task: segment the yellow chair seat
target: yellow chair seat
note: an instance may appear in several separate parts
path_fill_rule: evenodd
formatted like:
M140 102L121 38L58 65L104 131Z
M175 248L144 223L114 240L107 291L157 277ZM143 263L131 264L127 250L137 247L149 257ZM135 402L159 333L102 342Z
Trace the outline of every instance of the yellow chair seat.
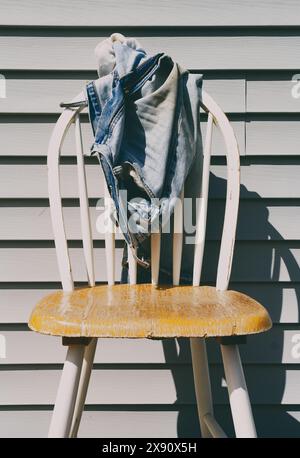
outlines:
M106 285L77 289L72 292L58 291L44 297L35 307L30 318L29 327L33 330L41 333L61 336L78 337L105 337L150 338L173 337L201 337L243 335L257 333L269 329L272 325L271 320L265 308L253 299L241 293L233 291L219 292L214 287L170 286L162 286L156 287L149 284L119 285L110 286Z

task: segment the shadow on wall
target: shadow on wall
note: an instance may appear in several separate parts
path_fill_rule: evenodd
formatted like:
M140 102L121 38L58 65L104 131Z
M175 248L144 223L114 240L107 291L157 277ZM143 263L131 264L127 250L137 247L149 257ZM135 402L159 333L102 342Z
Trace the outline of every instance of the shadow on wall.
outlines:
M257 193L248 191L246 187L241 186L241 197L246 203L241 202L237 234L240 239L246 234L257 234L258 240L250 242L246 239L237 243L235 251L230 287L250 295L267 307L274 322L279 322L282 311L284 283L280 282L280 266L284 264L291 281L299 282L300 276L299 266L288 247L281 243L284 239L270 223L268 209ZM248 345L241 345L242 359L252 364L246 365L245 373L251 398L258 435L262 437L300 437L300 423L286 411L293 411L292 407L281 405L286 386L286 367L281 363L283 355L283 330L277 328L261 335L248 337ZM193 378L189 343L188 339L162 340L166 362L171 369L178 398L173 406L178 413L177 430L179 437L199 437L199 426L193 388ZM233 437L234 431L228 401L227 389L224 382L224 375L218 346L213 339L209 339L208 345L212 386L215 405L215 415L227 434ZM221 238L225 199L210 202L208 213L208 238ZM216 278L218 246L218 242L208 242L206 246L202 284L207 284ZM210 187L218 190L217 194L225 197L226 189L226 181L211 174ZM300 288L296 285L295 293L299 311ZM250 201L255 204L255 214L248 210ZM218 211L212 211L212 205L218 205Z

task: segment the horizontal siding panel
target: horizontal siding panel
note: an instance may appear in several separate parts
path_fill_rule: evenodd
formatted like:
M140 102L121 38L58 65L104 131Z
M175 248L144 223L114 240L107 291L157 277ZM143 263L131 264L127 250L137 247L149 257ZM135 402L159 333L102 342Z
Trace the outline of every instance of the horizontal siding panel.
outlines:
M270 121L261 120L245 122L242 120L231 120L231 124L235 132L238 142L241 156L245 154L245 135L247 140L247 149L246 154L249 156L269 156L300 155L300 139L299 120L278 120L274 119ZM46 117L44 122L34 122L26 115L13 116L4 120L0 123L0 135L2 140L0 148L0 156L46 156L49 140L54 126L54 122L49 122ZM224 142L218 129L215 129L213 138L212 149L212 155L225 155ZM91 145L93 136L90 125L86 122L82 122L82 126L84 145L84 151L88 152ZM62 151L62 155L70 156L74 156L74 145L73 128L68 133ZM223 100L226 105L230 104L233 111L240 108L232 105L229 99L226 102L224 92ZM22 104L23 110L30 110L30 102ZM215 95L216 100L220 97L218 93L218 87L212 88ZM202 131L204 134L206 127L206 121L201 122ZM42 109L48 111L47 106L43 106ZM57 111L59 104L55 104ZM14 138L13 142L10 140ZM64 97L65 100L69 99Z
M274 323L291 323L298 324L300 320L300 287L299 283L289 283L287 284L274 281L276 282L269 284L268 283L262 284L256 283L231 283L229 288L235 289L249 295L265 306L268 310ZM298 281L299 279L297 275L295 275L295 280ZM262 262L259 258L258 262Z
M236 284L232 283L229 288L235 289L249 295L268 307L268 310L274 323L289 323L298 324L300 315L299 299L300 293L298 284L292 283L288 284L274 283L265 284L249 283L244 284L240 283ZM39 289L38 283L35 290L31 284L27 289L22 288L16 289L12 289L15 287L12 283L11 289L0 289L0 323L27 323L29 317L32 309L37 302L44 296L53 292L53 289Z
M0 109L0 113L25 113L29 114L36 113L61 113L60 102L71 100L84 89L88 81L65 78L50 79L44 78L23 78L16 79L8 78L6 83L7 87L7 97L1 100ZM215 99L225 112L245 112L245 81L242 79L208 79L204 81L203 86ZM95 73L95 80L97 76Z
M260 155L264 156L269 155L273 156L296 155L300 155L300 120L278 120L266 121L251 121L246 123L247 155ZM298 112L300 108L300 104L298 102Z
M6 85L7 97L1 101L0 110L1 113L61 113L62 109L60 106L60 102L70 101L84 89L87 81L77 79L65 78L64 77L55 79L53 78L38 77L34 78L19 78L13 79L9 77L6 81ZM95 78L97 77L95 73Z
M98 345L95 357L95 364L122 364L125 368L127 364L185 364L191 361L188 339L181 339L176 344L174 340L168 339L164 341L140 339L100 339ZM243 363L268 364L300 364L300 329L286 329L281 325L276 325L269 332L247 338L247 345L240 346ZM5 338L6 352L5 358L0 358L0 364L54 364L63 363L66 355L66 348L61 345L60 337L47 336L28 331L0 331L1 339ZM210 363L220 362L220 354L219 347L213 339L209 339L208 346Z
M151 404L168 405L175 403L180 404L195 404L192 369L191 365L181 366L176 365L165 369L93 369L86 404L118 405L126 405L130 404L139 405ZM0 405L48 405L54 403L57 388L61 371L56 369L50 369L44 368L36 373L29 369L19 370L15 368L15 370L1 370L1 382ZM253 404L300 404L300 394L299 390L300 376L299 369L287 369L283 366L245 365L245 373L251 398ZM215 401L218 405L228 403L228 396L222 367L214 364L211 368L211 378Z
M264 201L242 200L240 205L238 225L236 240L283 240L296 240L299 235L300 218L299 205L269 205ZM0 240L54 240L49 207L33 206L35 207L0 207ZM209 213L207 233L207 240L219 240L225 202L211 199L209 207ZM78 240L82 239L79 207L63 207L66 234L69 240ZM91 223L94 240L104 240L104 210L100 207L90 207ZM123 238L118 228L116 235L117 239Z
M15 249L4 248L0 250L1 256L0 277L2 282L12 281L27 282L35 281L46 282L50 281L55 282L60 281L55 250L54 248L48 248L26 249L27 248ZM69 250L72 267L73 276L76 281L86 281L86 276L83 253L81 249L72 248ZM107 281L105 265L105 249L99 248L94 250L95 255L95 272L97 281ZM120 279L122 252L120 248L116 250L116 280Z
M245 154L245 135L247 140L247 156L269 156L300 155L300 137L299 120L278 120L274 119L270 121L266 120L252 120L246 123L242 120L231 120L231 124L235 132L238 142L241 156ZM43 122L34 122L28 119L28 115L20 116L4 119L0 125L0 135L2 140L0 148L0 156L46 156L49 140L54 126L54 122L48 122L47 119ZM224 142L218 129L215 129L213 137L212 150L212 155L225 155ZM74 156L74 145L73 128L68 132L61 155ZM88 152L92 142L92 132L89 124L82 121L82 126L84 145L84 151ZM206 127L206 121L201 122L202 131L204 134ZM22 105L24 109L28 109L29 105ZM224 103L231 103L228 101ZM13 142L10 140L14 138Z
M240 345L242 361L245 363L260 363L265 364L269 363L279 365L282 363L289 364L300 364L300 329L286 329L282 326L277 325L268 332L254 336L250 336L247 340L247 345Z
M0 150L0 156L46 156L49 142L55 125L55 121L49 122L47 119L43 122L40 121L41 117L38 117L39 121L35 122L28 119L28 115L15 116L7 118L7 123L4 119L0 125L0 132L2 143ZM76 156L74 130L71 126L66 136L61 153L64 156ZM82 121L82 133L83 137L84 151L88 153L93 140L92 130L90 124ZM65 97L60 100L70 100L76 93L74 91L72 96L68 98ZM55 102L56 111L62 111ZM46 106L43 106L42 109L50 109ZM22 104L24 110L26 106ZM26 109L30 108L29 104ZM13 137L14 141L10 141Z
M157 409L148 411L137 406L134 410L120 406L116 411L101 411L90 410L83 412L82 419L78 436L84 438L92 437L99 438L146 438L177 438L177 434L179 410L185 419L181 427L182 433L185 437L199 437L200 428L197 419L196 409L192 406L182 406L170 411L166 411ZM21 410L4 411L0 411L0 437L6 438L15 437L21 438L26 437L40 438L47 437L52 412L48 410Z
M300 164L296 163L292 165L266 161L266 163L250 163L241 167L241 198L246 199L273 198L297 198L300 194L300 187L298 178L300 169ZM212 184L211 191L211 197L221 197L221 189L224 186L226 177L226 167L220 166L212 166L211 170L215 177L223 179L220 182L216 179L211 181Z
M291 81L293 76L295 72L291 72L289 76L280 80L275 79L247 80L247 112L256 112L281 113L290 112L299 113L300 105L300 99L292 97L292 89L295 83ZM283 134L285 138L288 135ZM281 153L285 155L285 152Z
M285 205L282 203L272 205L267 203L262 199L253 201L242 200L240 203L236 239L241 240L265 240L269 239L276 240L296 240L299 238L300 214L298 220L299 209L299 205ZM216 223L217 219L215 215L219 215L220 223L222 215L221 210L224 204L212 202L210 204L214 212L214 220ZM209 237L213 239L216 234L218 225L211 224L210 228ZM215 235L213 231L214 227Z
M247 156L283 156L300 155L300 139L299 120L289 120L285 121L274 119L270 121L261 120L245 122L241 120L231 120L231 124L233 128L237 138L241 155L247 154ZM2 121L0 125L0 134L2 141L0 148L0 156L46 156L49 140L54 126L54 122L36 122L28 121L26 115L16 121L13 117L10 121ZM215 128L212 145L212 155L225 156L224 142L218 129ZM84 145L84 151L88 152L93 138L91 129L88 123L82 121L82 126ZM73 130L71 129L66 138L61 155L74 156L74 145ZM204 134L206 127L206 121L201 121L201 129ZM247 142L247 150L245 153L245 135ZM225 101L226 104L231 101ZM14 138L13 142L10 140Z
M186 26L215 26L292 25L299 25L300 8L296 0L279 1L269 0L262 2L255 0L251 4L220 0L178 0L168 1L154 0L141 3L136 0L127 1L126 6L116 0L97 0L87 0L83 3L79 0L64 0L64 2L52 2L50 6L47 0L28 0L25 7L23 0L2 0L2 7L0 25L39 26L111 26L115 27L130 26Z
M50 289L19 289L0 289L0 314L2 323L27 323L30 315L31 311L36 303L46 294L49 294L54 291Z
M255 33L249 35L231 33L222 32L218 35L186 36L175 36L171 34L158 36L140 36L134 34L148 53L152 54L163 51L188 69L214 70L229 69L234 70L247 69L297 69L297 56L300 51L300 38L296 35L287 35L281 32L280 36ZM71 37L58 31L56 36L41 32L37 35L31 36L27 34L21 38L17 36L2 36L0 42L0 51L2 58L1 67L3 71L8 70L95 70L94 49L98 43L109 36L95 32L95 36L73 33Z
M15 122L13 118L8 122L3 121L0 125L0 135L1 141L0 152L0 156L46 156L48 145L54 126L54 122L36 122L27 121L26 116L20 118ZM235 132L239 146L240 154L245 155L245 121L233 121L232 126ZM220 133L219 129L215 129L212 144L212 155L226 155L223 138ZM93 140L92 129L88 123L82 121L83 148L85 152L89 153ZM74 133L72 127L68 132L62 150L62 156L75 156ZM202 121L200 125L203 134L206 130L206 121ZM13 137L14 141L10 141Z
M1 225L0 232L0 240L53 240L53 232L49 207L1 207L0 212ZM64 215L66 235L69 240L78 240L82 239L80 220L80 211L79 207L64 207L63 211ZM104 239L104 223L102 216L104 216L104 211L94 207L90 207L91 221L91 225L94 239ZM116 238L120 239L123 238L118 229ZM103 224L100 227L100 220Z
M47 166L46 165L2 165L0 169L0 198L48 198L47 179ZM67 198L78 197L78 192L76 172L76 166L72 165L67 165L61 167L61 180L62 196ZM97 198L103 196L103 179L100 165L86 166L89 196Z
M231 278L233 282L250 282L299 281L300 248L285 243L269 241L270 242L237 242L236 245ZM61 281L58 272L55 248L34 248L30 245L26 248L0 248L0 277L2 282L56 282ZM216 277L216 268L218 256L218 242L208 242L206 252L203 276L203 281L214 281ZM69 252L75 281L86 281L86 274L84 266L82 248L70 248ZM106 281L105 262L105 248L95 248L96 281ZM120 268L122 253L122 248L116 248L116 279L120 279Z
M260 164L254 164L241 166L241 197L245 199L261 198L300 198L300 193L299 177L300 171L300 164L276 164L272 163ZM0 198L48 198L47 181L47 166L38 164L33 165L29 164L20 164L10 165L2 164L0 168ZM78 197L76 170L76 165L61 165L61 183L62 197L67 198L73 198ZM94 198L100 198L103 194L103 183L102 174L99 164L86 166L89 197ZM213 174L211 182L211 197L224 197L225 192L226 166L219 165L215 165L210 168Z
M134 409L121 406L113 411L101 410L102 408L85 410L83 414L78 437L115 438L138 438L165 438L180 437L184 438L199 437L200 428L198 423L196 406L178 406L174 405L168 411L161 407L161 411L145 407L134 406ZM47 408L38 410L33 407L27 410L21 407L13 410L8 407L0 411L0 437L46 437L50 423L51 411ZM259 437L272 437L276 438L299 437L299 430L300 412L298 406L288 407L283 405L269 406L259 406L253 405L253 412ZM229 406L215 406L214 410L217 419L230 437L234 437L232 421ZM283 425L288 426L283 429Z
M139 370L109 370L93 370L86 404L172 404L176 399L176 393L171 371L167 369ZM0 395L0 405L35 404L53 404L61 371L45 369L35 372L28 370L1 371L1 383L2 389ZM186 393L185 400L189 403L193 402L193 395ZM187 372L186 368L177 368L178 375L182 376L184 372ZM32 391L35 376L38 382Z

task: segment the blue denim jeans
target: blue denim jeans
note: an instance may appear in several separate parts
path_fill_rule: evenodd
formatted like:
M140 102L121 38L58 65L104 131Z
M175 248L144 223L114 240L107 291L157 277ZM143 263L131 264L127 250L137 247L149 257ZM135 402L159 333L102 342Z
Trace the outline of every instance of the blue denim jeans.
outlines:
M160 267L159 284L172 284L173 252L173 215L170 224L171 232L161 232L161 246ZM194 256L194 246L192 237L194 233L191 223L184 225L183 236L183 245L180 280L181 284L192 284ZM202 172L202 156L199 152L194 159L193 165L185 182L184 191L184 197L190 199L192 207L193 219L194 223L196 219L196 200L200 195ZM129 280L127 245L125 245L123 254L121 282L126 284ZM138 265L137 278L137 283L147 283L151 282L151 268L146 269ZM151 254L150 240L149 238L137 248L142 252L138 255L149 259ZM190 214L188 214L186 219L190 221Z
M90 151L98 155L110 193L116 207L117 217L127 243L136 250L138 260L144 267L148 267L150 261L148 245L151 227L165 219L172 213L176 201L188 176L190 181L201 164L201 146L199 116L202 80L201 75L195 75L182 68L163 52L149 57L133 38L121 43L107 40L100 46L99 79L88 84L86 88L90 119L95 139ZM163 234L162 258L169 253L168 245L169 235ZM120 199L121 191L126 191L127 196L125 207ZM198 174L197 183L200 188L200 178ZM185 193L190 193L188 185Z

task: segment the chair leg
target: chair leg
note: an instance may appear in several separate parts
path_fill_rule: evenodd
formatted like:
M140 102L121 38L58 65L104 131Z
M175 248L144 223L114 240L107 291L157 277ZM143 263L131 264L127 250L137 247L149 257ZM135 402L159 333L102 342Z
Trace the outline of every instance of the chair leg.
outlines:
M212 436L204 420L205 415L209 414L213 415L213 409L211 387L207 355L205 339L201 338L191 338L190 341L192 360L194 380L198 412L202 437L207 438Z
M80 424L82 414L84 407L89 384L91 374L93 365L94 359L97 343L98 338L93 338L89 344L85 349L80 378L76 401L74 411L71 429L70 437L74 438L77 437L78 431Z
M256 430L246 383L239 353L239 349L237 345L221 345L221 349L223 361L226 380L228 388L231 409L236 436L239 438L253 438L257 437Z
M68 348L67 354L62 373L57 394L54 410L52 416L48 437L54 438L55 437L69 437L71 425L78 387L85 345L72 344Z

